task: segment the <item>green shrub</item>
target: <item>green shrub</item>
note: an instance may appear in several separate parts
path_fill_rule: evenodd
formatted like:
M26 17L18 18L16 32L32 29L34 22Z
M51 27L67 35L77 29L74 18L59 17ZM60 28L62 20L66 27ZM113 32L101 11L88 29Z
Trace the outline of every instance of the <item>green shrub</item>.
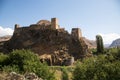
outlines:
M62 80L69 80L68 72L67 71L65 67L63 68L62 69Z
M73 73L73 80L119 80L120 78L120 67L119 69L120 65L120 61L118 61L110 62L108 58L107 59L105 55L100 55L95 57L85 59L82 63L79 63L77 64L75 69Z
M8 55L6 55L2 53L0 53L0 63L1 67L5 65L7 65L9 60L8 59Z
M2 70L5 72L15 72L19 73L20 72L19 68L20 67L16 65L10 66L9 65L7 66L2 67Z
M37 55L29 50L23 50L25 49L21 50L15 50L8 55L9 57L10 58L6 60L9 60L9 63L4 66L3 69L5 71L9 72L14 71L20 73L33 72L39 76L40 77L47 80L55 80L54 73L55 72L50 71L48 66L45 64L40 63L38 56L39 55Z
M112 48L110 49L109 50L109 54L111 54L115 59L120 60L120 48Z
M34 54L34 53L29 50L15 50L9 54L9 61L10 59L9 63L10 61L9 65L13 66L14 65L18 65L19 66L19 70L21 71L25 71L23 72L28 71L33 71L34 70L34 66L37 66L35 65L40 64L38 56ZM32 67L33 67L33 68L32 69Z

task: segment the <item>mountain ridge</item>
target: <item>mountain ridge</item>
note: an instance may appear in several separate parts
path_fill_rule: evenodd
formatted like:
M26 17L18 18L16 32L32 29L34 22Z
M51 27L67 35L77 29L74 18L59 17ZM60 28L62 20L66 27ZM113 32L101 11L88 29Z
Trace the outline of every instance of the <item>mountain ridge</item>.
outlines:
M120 38L119 38L115 40L114 40L110 46L108 47L113 48L120 47Z

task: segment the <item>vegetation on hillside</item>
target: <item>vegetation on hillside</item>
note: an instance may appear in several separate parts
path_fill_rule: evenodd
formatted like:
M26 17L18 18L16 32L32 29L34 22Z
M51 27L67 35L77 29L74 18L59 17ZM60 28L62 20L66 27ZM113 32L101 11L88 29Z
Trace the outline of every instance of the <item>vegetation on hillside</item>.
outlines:
M23 74L28 72L32 72L39 76L40 77L46 80L56 80L57 77L57 80L119 80L120 78L120 48L112 48L110 49L104 49L104 51L105 52L93 55L93 57L85 58L82 60L78 60L74 66L52 66L50 67L45 64L46 63L41 63L39 60L38 55L34 53L29 50L15 50L12 52L8 54L6 54L0 53L0 70L3 72L8 72L8 73L13 71L18 73ZM97 50L93 50L93 53L97 53ZM58 74L59 73L61 74Z
M120 49L118 48L114 48L110 49L107 49L105 53L104 51L104 54L102 53L96 56L96 55L92 57L84 59L82 62L78 61L73 73L73 80L119 80L120 78Z

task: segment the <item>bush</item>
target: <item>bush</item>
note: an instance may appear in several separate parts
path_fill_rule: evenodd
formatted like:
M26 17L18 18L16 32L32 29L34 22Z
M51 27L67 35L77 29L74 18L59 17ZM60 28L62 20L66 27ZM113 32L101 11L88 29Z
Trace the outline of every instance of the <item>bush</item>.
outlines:
M2 70L5 72L15 72L19 73L20 72L19 67L20 66L15 65L11 66L10 65L2 67Z
M34 54L34 53L29 50L15 50L9 54L9 58L10 62L9 65L13 66L14 65L18 65L19 66L19 70L24 72L27 71L33 71L34 70L34 66L35 68L37 64L40 64L38 56Z
M62 80L69 80L68 72L67 71L65 67L63 68L62 69Z
M54 73L50 71L48 66L45 64L40 63L38 56L38 55L35 54L29 50L15 50L8 55L9 57L10 58L6 60L9 60L9 64L8 62L5 66L4 64L3 70L9 72L13 71L21 73L32 72L33 72L39 76L40 77L47 80L55 80Z
M0 53L0 65L1 67L8 64L8 55L6 55L2 53Z
M111 54L115 59L120 60L120 48L112 48L110 49L109 50L109 54Z
M120 61L111 62L107 59L105 55L98 55L100 56L89 58L82 61L84 62L80 63L77 64L75 69L73 73L73 78L74 76L73 80L119 80L120 78L120 67L119 69L120 65Z

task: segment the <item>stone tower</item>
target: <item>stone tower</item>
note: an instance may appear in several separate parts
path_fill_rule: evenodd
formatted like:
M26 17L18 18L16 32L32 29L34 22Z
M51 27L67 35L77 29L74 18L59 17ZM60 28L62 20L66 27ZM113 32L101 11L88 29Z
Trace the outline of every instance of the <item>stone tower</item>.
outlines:
M80 28L72 28L72 30L71 35L76 38L78 38L78 39L82 37L82 33Z
M51 21L51 28L54 29L58 29L59 27L58 23L58 19L56 18L52 18Z
M16 29L20 27L18 24L15 24L14 30L15 29Z

